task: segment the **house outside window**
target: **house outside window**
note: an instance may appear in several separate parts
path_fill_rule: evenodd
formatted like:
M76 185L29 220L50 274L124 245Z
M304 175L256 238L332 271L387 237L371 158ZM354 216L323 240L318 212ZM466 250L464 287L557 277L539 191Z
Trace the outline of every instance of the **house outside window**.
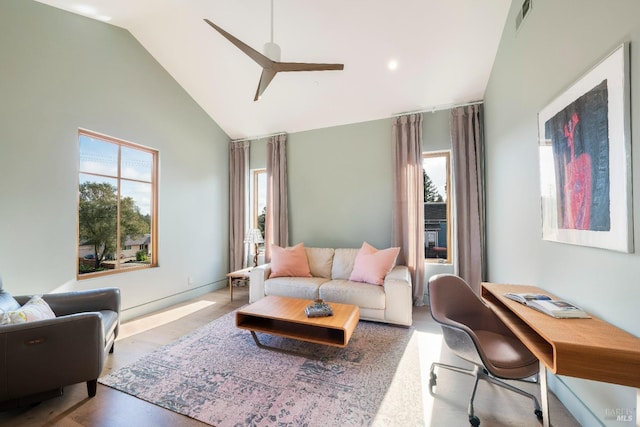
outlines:
M440 152L429 152L423 153L424 204L424 244L425 258L428 262L451 263L451 223L450 170L450 154L447 150Z
M104 135L81 129L78 133L79 149L79 188L78 209L77 274L79 279L129 270L157 266L157 173L158 152L152 149Z

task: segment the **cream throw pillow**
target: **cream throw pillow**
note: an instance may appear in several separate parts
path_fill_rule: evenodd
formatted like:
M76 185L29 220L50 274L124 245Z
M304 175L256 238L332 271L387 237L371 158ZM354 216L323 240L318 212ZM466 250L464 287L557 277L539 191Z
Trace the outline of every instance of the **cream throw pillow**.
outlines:
M34 296L18 310L4 312L0 317L0 325L24 323L33 321L50 319L56 317L54 313L46 302L39 296Z
M331 278L331 272L334 255L334 248L313 248L305 247L307 257L310 271L313 277Z

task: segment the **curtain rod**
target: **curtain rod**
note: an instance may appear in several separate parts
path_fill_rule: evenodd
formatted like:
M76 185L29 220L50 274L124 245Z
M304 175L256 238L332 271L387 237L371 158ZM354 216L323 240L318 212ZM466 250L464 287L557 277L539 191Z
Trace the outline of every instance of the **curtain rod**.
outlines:
M431 108L411 111L398 113L392 115L392 117L397 117L405 115L423 113L428 112L435 113L433 112L444 110L473 105L481 104L483 103L482 99L481 100L475 101L465 103L457 104L452 104L435 106Z
M233 139L229 142L232 143L240 141L250 141L267 138L270 137L280 135L285 135L288 133L286 132L278 132L274 133L262 135L250 137L241 138Z
M424 109L405 112L397 113L394 114L390 117L396 117L411 114L415 114L428 112L432 112L460 107L468 106L472 105L481 104L484 102L481 100L465 103L455 104L451 104L435 106L429 109ZM270 137L283 134L287 134L287 132L278 132L274 133L248 137L232 139L230 143L241 141L251 141Z

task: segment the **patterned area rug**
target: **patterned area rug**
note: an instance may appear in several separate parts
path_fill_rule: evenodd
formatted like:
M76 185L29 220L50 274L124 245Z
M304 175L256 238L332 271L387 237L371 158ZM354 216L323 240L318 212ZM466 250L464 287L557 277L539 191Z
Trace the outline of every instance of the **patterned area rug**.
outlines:
M318 426L419 425L423 423L420 399L419 380L414 378L417 371L417 347L412 339L413 329L360 321L347 347L342 349L260 334L262 344L310 354L313 358L285 354L257 347L249 332L235 328L235 311L222 317L186 336L99 380L103 384L165 408L218 427L235 426Z

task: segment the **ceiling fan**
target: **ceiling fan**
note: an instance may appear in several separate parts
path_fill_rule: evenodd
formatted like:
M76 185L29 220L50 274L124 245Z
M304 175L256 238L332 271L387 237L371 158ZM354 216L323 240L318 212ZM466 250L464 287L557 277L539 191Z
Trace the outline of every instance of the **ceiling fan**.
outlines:
M273 42L273 0L271 2L271 41L264 44L264 55L227 32L209 20L204 18L204 21L212 27L228 40L261 66L263 69L255 96L254 101L259 100L269 84L278 72L307 71L344 70L344 64L303 63L287 62L280 62L280 55L281 51L279 46Z

